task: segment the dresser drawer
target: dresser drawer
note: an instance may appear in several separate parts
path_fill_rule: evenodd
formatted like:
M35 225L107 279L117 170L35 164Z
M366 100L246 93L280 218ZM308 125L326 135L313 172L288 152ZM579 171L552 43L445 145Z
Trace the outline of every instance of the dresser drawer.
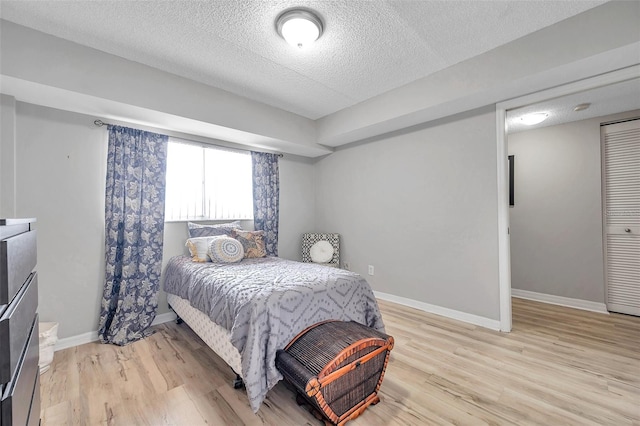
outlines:
M29 275L33 270L37 264L36 231L32 230L4 239L0 241L0 306L9 304Z
M40 375L36 373L36 382L33 391L31 406L27 425L30 426L38 426L40 423L41 399L40 392Z
M2 395L1 408L1 422L2 426L19 426L26 425L29 420L30 412L32 408L32 400L37 382L38 375L39 345L38 318L36 316L30 333L26 352L12 381L6 386L4 395Z
M10 381L17 366L24 349L33 323L33 319L36 315L38 303L38 298L37 273L32 273L27 282L20 290L11 304L0 318L0 383L6 383Z

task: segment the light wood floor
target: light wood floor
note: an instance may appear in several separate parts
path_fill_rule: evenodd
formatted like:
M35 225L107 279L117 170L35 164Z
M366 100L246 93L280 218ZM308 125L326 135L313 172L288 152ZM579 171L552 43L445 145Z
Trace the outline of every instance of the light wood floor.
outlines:
M513 332L507 335L382 301L380 305L388 332L396 342L381 390L381 403L368 409L350 425L516 424L521 425L640 425L640 318L615 314L604 315L523 300L513 299ZM281 382L273 389L257 415L252 414L244 392L232 389L232 371L185 325L169 323L157 326L157 332L148 339L123 347L93 343L57 352L50 371L42 376L42 424L175 425L321 425L311 415L295 404L293 393Z

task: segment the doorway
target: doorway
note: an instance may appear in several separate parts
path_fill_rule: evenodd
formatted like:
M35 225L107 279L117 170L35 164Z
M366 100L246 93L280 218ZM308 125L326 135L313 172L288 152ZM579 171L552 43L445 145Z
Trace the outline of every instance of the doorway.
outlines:
M541 92L498 104L496 109L498 136L497 148L498 160L498 189L501 196L499 200L499 246L500 292L500 315L501 331L511 331L511 298L512 294L511 283L512 264L511 253L510 216L508 193L508 138L507 117L509 112L519 109L535 108L545 103L556 102L563 98L590 90L603 89L624 82L635 81L635 88L640 91L640 83L638 79L640 72L640 67L635 66L571 84ZM516 179L515 198L515 204L518 205L518 188ZM518 155L515 159L515 167L518 171ZM571 161L571 157L564 160ZM606 113L597 115L609 115ZM604 262L600 257L600 263Z

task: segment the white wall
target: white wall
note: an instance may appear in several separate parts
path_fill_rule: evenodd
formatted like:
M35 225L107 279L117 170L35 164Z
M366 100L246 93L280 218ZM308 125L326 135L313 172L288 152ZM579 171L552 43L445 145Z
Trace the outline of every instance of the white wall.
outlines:
M106 129L93 126L93 117L24 103L16 102L16 159L15 166L17 190L16 215L20 217L36 217L38 234L38 263L40 294L40 315L42 321L56 321L60 323L59 338L70 337L97 330L100 300L104 281L104 191L106 171L107 141ZM313 228L314 219L313 164L308 160L288 156L280 161L281 191L279 250L281 257L298 259L301 234ZM184 244L187 234L185 222L167 223L165 230L164 264L171 255L184 253ZM167 312L166 295L160 293L158 314ZM0 197L5 198L4 190Z
M508 135L509 155L515 155L515 206L510 209L511 258L512 288L546 294L601 303L605 303L605 289L603 264L600 129L600 123L622 118L640 116L640 111L590 119Z
M316 227L318 231L341 233L341 261L350 263L351 269L365 276L374 290L494 320L499 320L498 257L497 227L496 121L494 108L483 108L373 141L339 150L318 162L316 168ZM375 266L375 276L367 276L367 265Z

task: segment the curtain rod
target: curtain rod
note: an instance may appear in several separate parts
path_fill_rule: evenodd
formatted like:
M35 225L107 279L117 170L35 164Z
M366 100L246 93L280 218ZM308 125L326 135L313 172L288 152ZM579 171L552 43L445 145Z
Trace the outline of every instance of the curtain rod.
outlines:
M99 119L95 119L97 120L94 120L94 125L101 127L107 125L113 125L110 123L106 123ZM241 148L235 148L235 147L231 149L236 149L242 151L251 151L253 150ZM218 146L222 148L230 148L220 145L219 145L207 143L209 145ZM276 154L279 158L283 158L284 156L281 152ZM195 141L188 141L191 142L197 142ZM199 143L203 143L205 142L201 142Z

